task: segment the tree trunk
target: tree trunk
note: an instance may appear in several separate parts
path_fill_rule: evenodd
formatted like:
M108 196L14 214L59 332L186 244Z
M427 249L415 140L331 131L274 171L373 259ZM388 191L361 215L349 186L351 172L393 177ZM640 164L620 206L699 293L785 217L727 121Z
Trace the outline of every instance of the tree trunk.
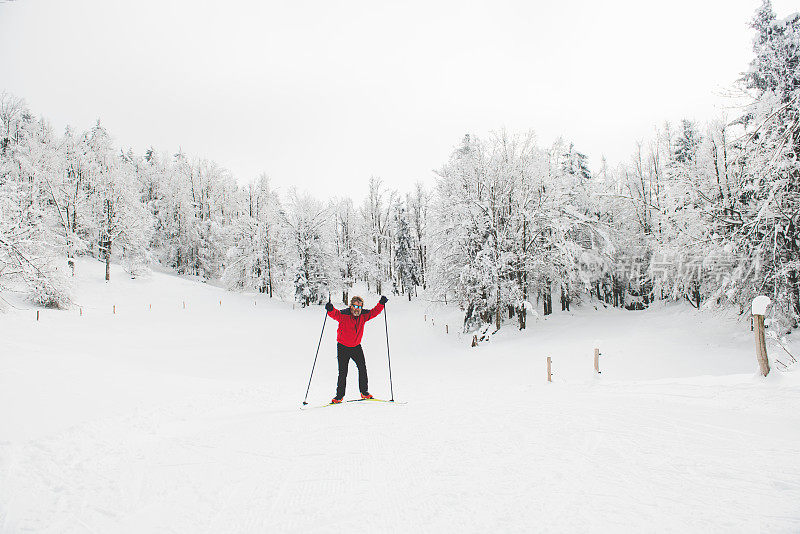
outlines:
M423 248L420 246L418 249L418 253L420 272L420 280L422 284L423 288L425 288L425 269L423 252Z
M552 295L550 281L548 280L543 290L543 309L544 315L548 315L552 313Z
M502 317L501 312L501 302L502 304L501 295L501 284L498 278L497 294L496 305L496 330L500 330L501 326Z
M269 249L269 245L267 243L266 250L267 270L267 274L269 294L270 298L274 297L273 296L273 286L271 272L271 265Z
M796 269L790 269L788 279L789 286L788 290L790 303L790 316L791 326L795 327L800 317L800 287L798 287L798 274Z

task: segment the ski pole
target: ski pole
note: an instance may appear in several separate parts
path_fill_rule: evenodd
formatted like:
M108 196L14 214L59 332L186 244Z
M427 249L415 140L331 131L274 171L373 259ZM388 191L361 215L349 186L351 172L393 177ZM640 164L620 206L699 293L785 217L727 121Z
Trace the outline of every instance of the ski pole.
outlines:
M384 307L384 315L386 332L387 348L387 354L389 373L391 398L390 402L394 402L393 393L392 375L391 368L391 363L389 350L388 329L388 320L386 314L386 310Z
M319 351L326 321L328 316L326 311L322 329L317 349L312 367L311 374L310 376L306 394L302 405L307 405L307 398L310 388L311 381L313 377L313 374Z

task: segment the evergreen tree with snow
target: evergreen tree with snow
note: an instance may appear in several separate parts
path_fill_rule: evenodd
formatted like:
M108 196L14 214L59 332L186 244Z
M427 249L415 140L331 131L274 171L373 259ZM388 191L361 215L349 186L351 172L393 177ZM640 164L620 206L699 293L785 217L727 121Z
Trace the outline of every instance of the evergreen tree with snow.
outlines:
M687 164L695 160L698 148L700 144L701 138L697 131L693 122L684 118L681 122L682 131L675 141L674 156L674 161L680 164Z
M415 247L416 264L418 267L419 283L423 288L427 287L426 275L429 262L429 257L427 244L429 240L428 232L429 226L429 218L431 199L431 195L424 187L422 183L416 182L413 194L409 193L406 197L406 203L408 213L409 223L412 229L414 247Z
M333 255L330 249L331 242L330 235L332 223L329 210L324 207L322 203L307 194L302 195L293 190L289 194L289 202L284 217L288 233L288 239L292 244L293 250L290 267L290 271L294 286L295 299L304 307L314 304L327 302L332 286L337 285L338 270L335 266Z
M754 57L742 81L754 98L739 121L746 127L746 135L740 147L737 190L738 201L733 208L737 228L728 238L729 244L741 258L726 294L740 303L746 303L757 294L769 294L775 303L774 309L778 318L784 318L787 326L796 326L800 320L800 162L797 157L800 152L800 32L800 13L795 13L783 19L776 18L769 0L764 0L750 24L756 33L753 43Z
M406 211L404 207L399 206L395 215L395 222L396 230L394 238L394 242L395 252L394 256L396 273L401 285L401 291L407 292L408 299L411 300L416 287L419 283L418 268L413 238Z

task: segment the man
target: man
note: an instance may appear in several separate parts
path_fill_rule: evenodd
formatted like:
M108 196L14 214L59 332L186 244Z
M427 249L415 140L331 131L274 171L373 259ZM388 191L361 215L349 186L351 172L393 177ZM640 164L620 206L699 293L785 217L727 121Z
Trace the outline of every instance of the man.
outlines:
M345 393L349 362L351 358L355 362L359 372L359 387L362 399L370 399L374 397L368 393L368 383L364 353L360 344L363 334L364 324L381 313L388 299L382 295L379 302L372 310L363 310L364 300L358 296L353 296L349 308L341 311L335 309L331 302L326 303L327 315L339 323L337 333L338 378L336 395L330 403L341 403Z

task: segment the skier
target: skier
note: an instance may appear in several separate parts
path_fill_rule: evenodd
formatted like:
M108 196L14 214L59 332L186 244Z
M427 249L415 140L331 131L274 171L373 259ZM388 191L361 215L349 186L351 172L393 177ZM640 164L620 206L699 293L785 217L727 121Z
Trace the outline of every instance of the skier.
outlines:
M338 377L336 396L332 399L331 404L341 403L345 393L349 362L350 358L354 360L359 372L359 387L362 399L371 399L375 398L368 392L368 383L364 353L360 344L363 335L364 323L380 314L388 300L386 296L381 296L378 304L371 310L363 310L364 300L358 296L353 296L349 308L340 311L336 309L330 301L325 306L328 316L338 322L337 337Z

